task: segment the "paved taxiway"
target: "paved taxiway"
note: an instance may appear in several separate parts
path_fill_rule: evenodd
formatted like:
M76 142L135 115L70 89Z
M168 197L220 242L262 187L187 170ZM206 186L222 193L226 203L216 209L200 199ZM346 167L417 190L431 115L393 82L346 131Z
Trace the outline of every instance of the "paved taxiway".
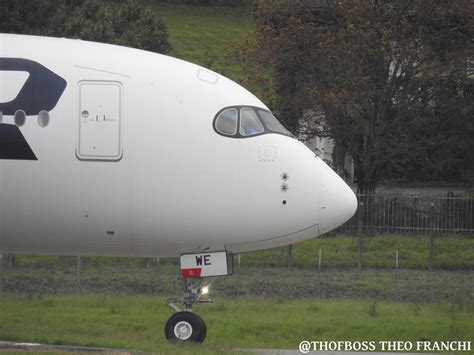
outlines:
M15 352L19 351L36 352L44 352L67 353L69 352L85 354L90 354L94 353L98 354L115 355L139 354L141 352L128 350L88 347L77 346L57 345L42 344L0 341L0 352ZM302 353L297 350L262 349L235 349L236 353L246 353L264 355L301 355ZM385 352L381 353L371 352L331 352L311 351L306 354L317 355L417 355L416 353L393 353ZM419 355L429 355L431 354L424 353Z

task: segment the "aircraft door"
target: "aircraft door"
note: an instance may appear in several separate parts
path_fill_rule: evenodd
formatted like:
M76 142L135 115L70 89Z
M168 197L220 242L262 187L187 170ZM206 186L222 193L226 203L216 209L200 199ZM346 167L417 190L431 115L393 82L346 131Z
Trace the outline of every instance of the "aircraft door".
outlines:
M83 81L78 84L79 100L79 133L77 151L77 157L81 160L89 160L116 161L121 159L122 155L121 129L122 109L122 86L119 82L103 81Z

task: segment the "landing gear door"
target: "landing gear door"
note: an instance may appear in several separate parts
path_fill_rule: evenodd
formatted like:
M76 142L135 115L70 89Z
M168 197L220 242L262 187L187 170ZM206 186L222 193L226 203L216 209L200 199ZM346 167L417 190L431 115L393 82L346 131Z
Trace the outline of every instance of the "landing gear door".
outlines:
M215 276L224 276L231 275L233 271L233 258L232 254L228 254L224 251L222 252L214 252L195 254L187 254L181 255L180 263L181 265L181 276L184 278L195 278Z
M79 133L77 151L77 157L81 160L91 160L114 161L120 160L122 156L121 125L122 117L122 86L119 82L97 81L83 81L78 84L79 98Z

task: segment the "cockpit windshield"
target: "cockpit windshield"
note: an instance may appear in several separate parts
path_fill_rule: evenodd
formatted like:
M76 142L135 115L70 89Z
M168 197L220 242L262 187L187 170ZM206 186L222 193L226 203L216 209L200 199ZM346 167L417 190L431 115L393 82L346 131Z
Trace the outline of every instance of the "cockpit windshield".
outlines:
M240 109L240 134L243 136L248 136L262 133L264 132L264 128L258 117L256 112L251 108L244 107Z
M235 108L231 108L225 110L220 113L216 120L215 125L216 130L221 133L227 135L235 135L237 132L237 121L238 113Z
M270 133L275 133L284 135L294 137L277 119L271 112L260 108L248 106L235 106L231 107L227 107L219 111L214 120L214 128L217 133L228 137L243 138Z
M261 110L258 111L258 112L262 120L267 128L273 132L275 132L290 136L292 136L292 135L277 119L272 113L267 111Z

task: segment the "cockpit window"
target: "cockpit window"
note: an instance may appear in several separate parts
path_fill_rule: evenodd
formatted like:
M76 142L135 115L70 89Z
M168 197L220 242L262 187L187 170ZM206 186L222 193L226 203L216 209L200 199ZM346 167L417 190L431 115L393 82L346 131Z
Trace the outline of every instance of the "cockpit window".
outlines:
M234 108L223 110L216 119L215 126L217 131L223 134L228 135L235 135L237 132L237 110Z
M240 129L239 131L242 136L248 136L258 134L264 132L264 128L258 117L256 112L251 108L244 107L240 109Z
M261 110L257 111L259 112L260 117L267 128L271 131L279 133L286 135L292 136L292 134L278 121L274 115L267 111Z
M238 106L226 107L219 111L214 118L213 125L216 132L221 135L236 138L247 138L259 135L272 133L279 134L295 138L277 119L270 111L258 107L248 106L242 106Z

